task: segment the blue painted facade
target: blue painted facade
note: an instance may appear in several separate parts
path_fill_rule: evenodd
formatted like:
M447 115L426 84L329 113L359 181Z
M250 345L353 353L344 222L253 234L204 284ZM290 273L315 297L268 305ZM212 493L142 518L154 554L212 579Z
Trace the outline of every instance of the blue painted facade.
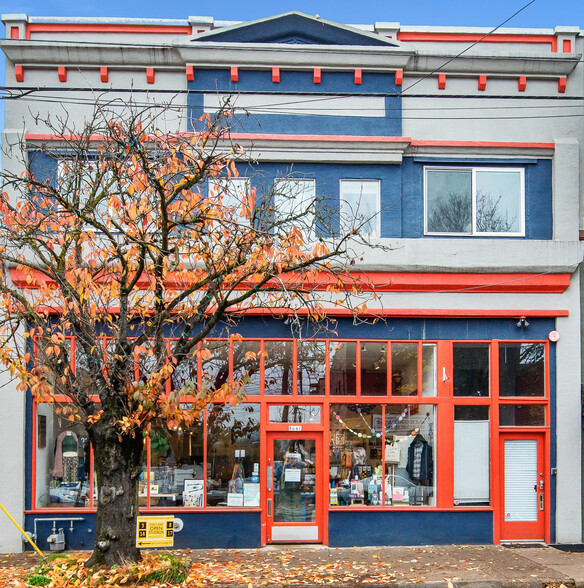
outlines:
M234 95L233 106L238 107L237 95L242 96L248 93L262 93L281 96L282 110L293 109L297 105L289 95L308 95L315 100L307 106L322 108L323 115L262 114L260 109L251 111L249 115L238 114L233 121L233 131L251 133L328 135L401 136L401 98L398 93L393 73L365 73L362 85L355 85L353 72L325 72L320 84L313 84L313 72L282 70L280 76L280 83L273 83L271 70L251 70L239 69L238 82L232 82L229 69L217 70L196 69L194 81L188 83L189 130L196 129L198 120L204 111L204 95L228 93ZM385 108L376 117L334 116L335 97L345 97L378 96L383 97Z
M476 159L439 161L431 160L425 162L419 158L405 157L401 165L297 163L293 164L263 163L259 165L238 165L239 177L249 177L251 185L257 188L259 198L270 189L276 179L288 176L315 180L316 195L330 211L338 208L340 179L368 179L380 181L381 199L380 224L382 238L446 238L444 237L424 237L424 165L451 166L516 167L525 171L525 239L552 240L552 161L544 159L532 160L528 163L523 160L494 160ZM31 152L34 173L45 181L56 176L57 161L40 152ZM338 218L332 222L334 227L338 222ZM202 191L208 188L203 184ZM482 237L469 237L475 239Z
M329 546L334 547L345 547L375 545L421 545L444 544L488 544L493 542L493 511L459 512L433 512L429 511L407 512L402 511L368 512L329 512Z

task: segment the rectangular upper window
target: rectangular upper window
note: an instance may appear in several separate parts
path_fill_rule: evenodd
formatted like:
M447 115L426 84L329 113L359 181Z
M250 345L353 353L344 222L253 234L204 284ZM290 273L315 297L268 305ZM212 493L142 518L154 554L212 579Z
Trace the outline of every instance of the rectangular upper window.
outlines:
M235 220L243 225L249 225L249 220L244 214L244 208L247 204L247 197L251 189L249 178L239 177L235 178L222 178L209 181L209 198L221 198L222 207L233 209Z
M458 235L462 236L485 235L525 236L525 207L524 170L513 168L481 168L425 167L425 233L433 235Z
M366 237L380 237L380 180L343 180L340 183L340 199L341 231L345 232L352 229L358 230L359 234Z

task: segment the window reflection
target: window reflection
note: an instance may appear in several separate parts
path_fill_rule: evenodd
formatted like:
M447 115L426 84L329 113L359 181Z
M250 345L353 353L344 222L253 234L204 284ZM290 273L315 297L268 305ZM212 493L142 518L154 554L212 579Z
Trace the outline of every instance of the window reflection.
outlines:
M260 506L259 498L260 418L260 409L258 404L242 404L235 406L218 404L212 406L208 412L207 431L207 506L227 506Z
M337 342L331 341L329 350L330 358L330 393L334 395L351 395L356 394L356 342Z
M54 404L38 404L37 415L43 423L43 430L37 431L36 466L36 492L35 501L37 507L63 507L68 508L90 506L89 474L90 470L90 446L87 433L81 425L74 424L65 417L56 413Z
M545 396L544 360L544 344L501 344L499 348L499 396Z
M489 397L490 369L490 348L488 344L453 344L453 392L454 396L472 396Z
M202 360L202 375L203 385L208 387L212 390L217 389L229 381L229 342L224 340L219 340L215 341L204 341L201 354Z
M298 341L297 348L297 366L298 372L297 379L298 395L317 395L325 393L326 355L326 347L325 342L311 341Z
M245 382L245 394L249 396L260 394L260 365L261 361L260 354L260 341L242 341L233 343L233 378L235 382L240 380Z
M266 355L264 358L264 389L266 394L277 394L288 395L292 394L293 382L293 341L266 341L264 345Z

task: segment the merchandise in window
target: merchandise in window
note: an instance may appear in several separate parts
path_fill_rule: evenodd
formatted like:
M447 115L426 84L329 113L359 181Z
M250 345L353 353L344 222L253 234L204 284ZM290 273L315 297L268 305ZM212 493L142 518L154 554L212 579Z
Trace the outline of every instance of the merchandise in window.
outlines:
M164 424L153 425L149 433L151 462L150 473L150 506L167 506L204 507L204 478L203 421L200 417L190 427L178 426L170 429ZM145 480L141 480L139 484L139 491L141 502L145 504L146 490Z
M434 407L430 405L409 405L337 404L331 405L329 502L331 506L384 506L399 505L422 506L435 504L434 459L433 447L435 442ZM383 428L383 417L385 411L385 432Z
M380 237L380 180L340 180L340 197L341 231L344 232L349 230L356 229L360 235L368 237Z
M385 434L384 441L385 481L385 504L396 506L435 506L435 411L434 405L397 405L391 404L385 406Z
M217 404L208 409L207 424L207 488L206 492L207 506L230 507L260 507L260 475L259 471L260 455L260 404L240 404L236 406Z
M37 421L43 424L37 430L35 503L37 507L62 507L66 508L90 506L90 445L88 435L81 425L72 423L65 415L57 413L55 404L42 403L37 406Z
M513 236L523 236L525 232L524 225L524 173L523 169L501 168L441 168L425 168L425 230L426 234L482 235L495 234Z
M499 349L499 395L503 397L515 396L540 397L545 396L545 381L544 344L500 344Z

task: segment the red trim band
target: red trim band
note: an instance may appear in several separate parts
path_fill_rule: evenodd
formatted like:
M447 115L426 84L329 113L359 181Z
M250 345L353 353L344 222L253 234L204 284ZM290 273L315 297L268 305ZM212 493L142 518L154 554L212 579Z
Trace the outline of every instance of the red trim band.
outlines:
M394 273L378 272L356 272L340 278L346 290L355 287L364 291L387 292L415 292L508 293L563 293L570 284L570 273L555 274L503 273L430 273L398 272ZM25 289L35 289L49 280L39 273L31 281L27 280L27 272L13 267L10 271L12 281L17 287ZM339 279L334 276L323 274L312 282L303 279L302 283L305 287L321 291L338 283ZM172 275L167 278L167 288L183 289L186 285L184 277L178 275L175 279ZM293 275L282 276L283 281L293 284L302 279ZM138 283L139 287L146 287L149 281L145 278ZM242 288L247 288L248 284L242 284Z
M397 40L404 42L475 42L479 41L482 43L515 43L538 44L550 44L551 52L557 52L557 38L553 35L535 35L513 34L494 34L487 36L481 33L450 33L428 32L397 32Z
M103 33L123 33L146 34L162 33L165 34L181 34L192 35L192 30L190 26L172 25L132 25L118 24L78 23L73 24L59 23L32 23L27 25L26 30L26 38L30 39L32 33L41 33L45 32L56 33L76 32L81 33L88 33L92 32Z

